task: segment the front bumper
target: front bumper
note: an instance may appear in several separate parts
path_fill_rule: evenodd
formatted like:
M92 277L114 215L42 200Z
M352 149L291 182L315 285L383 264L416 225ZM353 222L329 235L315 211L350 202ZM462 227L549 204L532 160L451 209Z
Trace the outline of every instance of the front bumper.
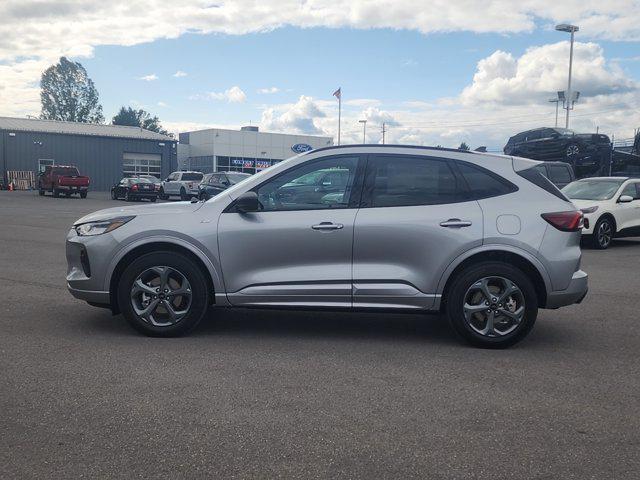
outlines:
M585 297L588 291L588 274L581 270L574 272L574 273L567 289L559 291L550 292L547 296L547 300L545 308L550 309L554 309L570 305L581 302Z
M109 286L105 279L110 260L119 246L111 233L94 236L78 236L72 227L67 235L66 244L67 274L66 279L69 292L76 298L95 304L107 305L110 303Z
M589 235L593 234L594 225L597 219L595 215L593 214L584 214L584 226L582 230L582 234L585 235Z

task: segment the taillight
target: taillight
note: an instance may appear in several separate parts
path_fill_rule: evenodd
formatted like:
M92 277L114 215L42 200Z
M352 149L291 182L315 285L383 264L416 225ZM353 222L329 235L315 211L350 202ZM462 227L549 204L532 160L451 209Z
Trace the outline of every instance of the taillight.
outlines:
M544 220L559 230L570 232L580 231L583 226L583 214L579 211L566 211L562 212L545 213L541 215Z
M159 191L160 189L160 185L156 184L154 187L156 191Z
M134 190L138 190L138 185L134 184L131 189Z

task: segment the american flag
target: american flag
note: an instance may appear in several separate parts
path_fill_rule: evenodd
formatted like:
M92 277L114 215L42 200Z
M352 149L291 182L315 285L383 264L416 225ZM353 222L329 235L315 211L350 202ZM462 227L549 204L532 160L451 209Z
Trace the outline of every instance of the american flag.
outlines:
M341 99L341 88L338 88L333 94L336 98Z

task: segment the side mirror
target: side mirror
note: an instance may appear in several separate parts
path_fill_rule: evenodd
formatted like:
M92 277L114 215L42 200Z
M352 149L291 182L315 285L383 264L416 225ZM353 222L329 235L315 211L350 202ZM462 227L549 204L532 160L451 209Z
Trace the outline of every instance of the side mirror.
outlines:
M619 203L628 203L633 201L633 197L629 195L621 195L618 200Z
M259 204L257 193L252 191L248 191L239 196L236 201L236 208L239 213L246 213L255 212L259 211L260 207L260 202Z

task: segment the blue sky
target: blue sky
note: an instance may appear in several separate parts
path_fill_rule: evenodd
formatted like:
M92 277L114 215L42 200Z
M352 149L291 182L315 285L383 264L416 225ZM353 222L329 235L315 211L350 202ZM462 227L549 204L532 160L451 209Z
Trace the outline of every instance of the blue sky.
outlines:
M368 120L369 142L379 142L382 121L390 125L390 141L454 146L462 142L499 148L516 131L554 123L554 106L546 101L566 86L569 35L553 31L554 24L569 21L582 26L576 38L575 85L583 94L575 110L572 126L581 132L599 129L618 136L630 136L640 124L640 6L638 0L620 0L610 5L592 0L540 1L534 5L503 0L477 0L475 12L469 12L469 3L455 0L434 0L422 6L411 0L354 0L346 5L320 0L264 0L259 6L248 0L222 0L214 6L200 0L185 0L178 6L166 0L100 2L91 0L60 6L59 2L39 3L29 0L5 0L0 7L0 39L0 115L39 114L38 75L63 54L83 63L97 87L108 121L122 104L141 107L159 116L170 132L213 126L234 128L252 122L264 130L337 135L337 105L331 94L339 86L343 92L343 142L361 141L359 118ZM275 87L276 93L258 92Z

